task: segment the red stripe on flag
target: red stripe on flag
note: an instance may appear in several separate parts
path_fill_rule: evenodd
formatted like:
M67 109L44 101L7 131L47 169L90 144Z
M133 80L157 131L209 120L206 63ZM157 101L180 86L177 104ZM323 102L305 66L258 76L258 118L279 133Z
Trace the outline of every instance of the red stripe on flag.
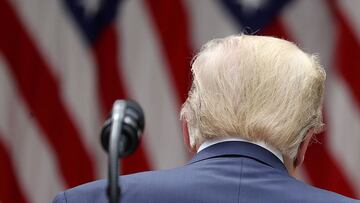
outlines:
M14 202L21 203L25 203L27 202L24 194L20 187L19 181L18 180L16 176L16 173L14 169L14 166L10 157L10 154L7 149L4 143L0 140L0 194L0 202L7 203Z
M174 83L173 84L177 91L179 101L183 103L186 99L190 84L191 79L190 68L190 63L192 56L192 51L190 43L189 30L187 16L184 6L182 1L178 0L169 1L167 0L145 0L146 4L149 9L162 43L163 53L165 54L170 70L171 77Z
M355 194L350 182L345 175L344 171L339 167L339 165L329 152L326 144L325 133L323 133L317 136L317 140L319 140L321 144L317 144L311 145L308 149L305 161L304 166L311 181L314 186L333 191L337 192L350 197L355 197ZM279 37L285 39L292 41L290 35L286 31L283 25L279 19L276 19L273 23L261 32L260 34Z
M360 73L360 45L359 38L356 37L355 32L347 21L345 16L340 10L338 4L333 0L329 0L329 5L337 21L337 35L335 58L335 67L343 77L345 82L351 91L354 98L357 102L360 111L360 79L359 81Z
M30 38L21 22L17 17L15 12L7 1L0 1L0 25L3 29L0 33L0 50L10 65L9 68L17 84L18 89L35 119L44 132L45 137L54 150L62 174L68 186L72 187L91 180L94 178L94 174L93 163L82 142L78 131L74 125L66 109L61 100L60 91L59 87L55 78L50 71L49 67L44 60Z
M124 85L121 80L122 76L121 72L118 71L118 56L117 41L116 30L114 26L110 25L105 28L99 36L94 45L94 50L95 58L97 63L98 83L99 84L98 89L99 94L104 113L104 115L108 114L111 111L114 101L118 99L125 99L127 96Z
M331 156L328 148L326 144L326 133L321 134L316 136L316 140L320 142L309 146L304 164L306 171L314 186L325 189L337 192L346 196L356 198L355 192L344 172L339 165Z
M261 30L259 34L264 35L277 37L279 38L288 40L292 41L294 40L289 39L290 36L285 29L280 19L280 17L279 17L275 19L274 20L271 24L267 26L262 30Z
M119 73L118 54L118 39L116 30L113 25L108 25L102 32L97 40L94 45L94 53L96 60L97 64L97 68L99 88L98 90L103 109L105 115L111 111L113 103L116 99L122 99L127 98L127 94L124 85L121 80L122 76L120 71ZM141 143L136 152L123 160L122 169L122 173L125 174L133 173L148 170L150 170L150 165L147 157L145 153L145 148L141 141Z

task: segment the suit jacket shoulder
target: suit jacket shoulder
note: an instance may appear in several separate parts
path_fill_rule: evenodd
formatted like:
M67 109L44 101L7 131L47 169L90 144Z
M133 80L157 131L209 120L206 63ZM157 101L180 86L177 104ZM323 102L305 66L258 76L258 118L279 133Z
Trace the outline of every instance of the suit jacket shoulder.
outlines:
M240 202L259 203L263 202L270 203L288 202L315 203L349 203L360 202L329 191L319 189L306 184L291 177L282 163L277 157L265 149L253 144L241 142L230 142L217 144L205 149L195 156L187 165L173 169L140 173L120 177L120 181L122 190L121 195L121 203L182 203L186 202L199 203L231 203ZM106 180L101 180L90 183L62 192L55 198L54 203L80 203L84 202L89 203L94 202L103 203L107 202L105 190L106 184Z

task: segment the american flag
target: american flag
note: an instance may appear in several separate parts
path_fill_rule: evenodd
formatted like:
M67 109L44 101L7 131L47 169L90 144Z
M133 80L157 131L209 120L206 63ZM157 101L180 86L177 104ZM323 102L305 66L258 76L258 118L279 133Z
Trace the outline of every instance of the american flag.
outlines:
M195 52L208 40L242 32L276 36L293 41L307 52L318 53L327 72L327 85L324 114L327 126L325 132L317 137L317 142L311 145L304 165L299 172L299 178L316 186L334 191L352 197L360 197L360 1L356 0L236 0L134 0L130 1L116 0L0 0L0 203L35 203L50 202L57 192L93 180L106 177L107 159L99 144L99 134L101 126L115 99L135 98L143 107L146 117L146 128L141 145L134 155L124 160L123 173L129 173L146 170L168 168L183 165L190 157L182 143L181 131L178 112L187 95L191 79L189 63Z

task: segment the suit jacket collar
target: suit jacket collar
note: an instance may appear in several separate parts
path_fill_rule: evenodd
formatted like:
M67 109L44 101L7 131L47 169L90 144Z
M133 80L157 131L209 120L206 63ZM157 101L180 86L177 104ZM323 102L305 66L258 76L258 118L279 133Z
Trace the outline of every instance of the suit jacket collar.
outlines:
M287 170L283 163L273 154L264 148L254 144L246 142L236 141L228 141L226 142L218 143L206 148L195 155L187 164L192 164L204 160L217 157L233 156L246 157L254 159L272 167L286 172L287 174Z

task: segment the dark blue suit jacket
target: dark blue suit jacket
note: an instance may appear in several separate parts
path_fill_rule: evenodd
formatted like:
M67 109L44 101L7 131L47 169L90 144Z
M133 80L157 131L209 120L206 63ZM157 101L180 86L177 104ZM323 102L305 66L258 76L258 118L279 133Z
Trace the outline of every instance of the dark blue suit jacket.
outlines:
M261 202L272 203L281 203L286 202L297 203L345 203L360 202L340 195L335 193L316 188L297 180L290 176L282 162L270 152L263 148L253 144L242 142L225 142L213 145L203 150L199 153L186 165L175 169L147 172L124 176L120 178L122 190L121 203L236 203L240 202L249 203ZM54 199L54 203L107 203L107 198L105 192L106 180L101 180L90 183L62 192Z

